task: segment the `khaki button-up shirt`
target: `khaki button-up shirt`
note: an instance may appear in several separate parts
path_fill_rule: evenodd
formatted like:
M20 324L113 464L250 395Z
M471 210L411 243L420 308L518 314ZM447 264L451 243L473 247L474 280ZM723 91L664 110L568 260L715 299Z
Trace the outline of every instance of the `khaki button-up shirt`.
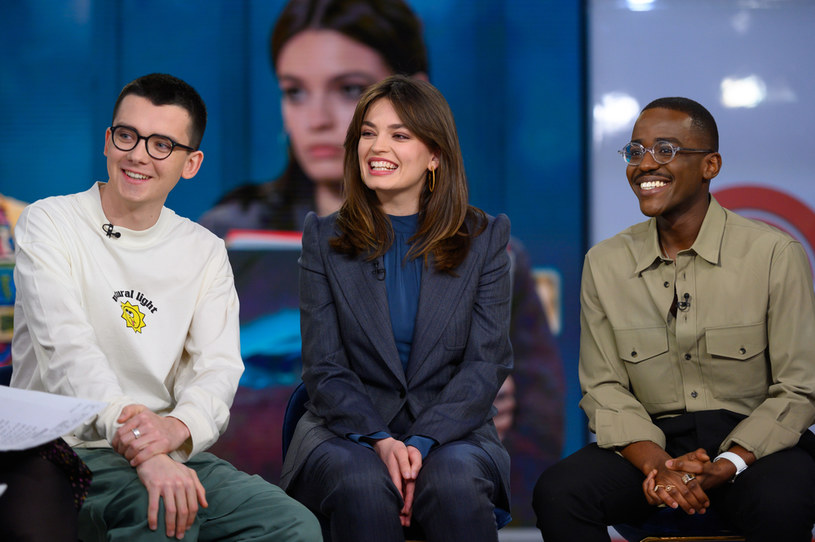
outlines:
M812 272L801 244L776 229L725 210L712 198L696 242L672 261L661 256L655 219L640 223L593 247L585 257L581 293L581 340L579 374L584 396L581 403L600 447L620 447L646 439L665 447L665 435L652 422L652 418L693 411L725 409L748 416L721 442L720 451L738 443L760 457L795 445L803 431L815 422L815 300ZM670 313L675 291L679 302L675 317Z

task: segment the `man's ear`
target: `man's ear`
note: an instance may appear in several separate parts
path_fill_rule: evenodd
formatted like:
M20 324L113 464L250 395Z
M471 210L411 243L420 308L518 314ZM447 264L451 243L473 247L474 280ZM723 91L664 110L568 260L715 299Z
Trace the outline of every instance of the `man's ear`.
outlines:
M111 139L112 135L110 128L107 128L105 134L105 142L103 152L104 156L108 157L108 151L109 145L113 144L112 143Z
M189 155L186 159L181 175L182 178L187 179L193 178L199 170L203 161L204 155L202 151L198 150L189 153Z
M702 175L705 180L709 181L716 177L721 169L722 161L721 155L717 152L716 152L705 155L702 165Z

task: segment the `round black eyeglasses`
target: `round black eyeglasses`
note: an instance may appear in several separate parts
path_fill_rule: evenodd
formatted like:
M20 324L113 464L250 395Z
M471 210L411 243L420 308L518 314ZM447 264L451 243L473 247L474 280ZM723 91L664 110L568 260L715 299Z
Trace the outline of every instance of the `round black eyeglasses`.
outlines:
M155 134L148 136L141 136L135 129L128 127L119 125L110 127L112 141L115 147L120 150L126 152L133 150L141 140L145 140L145 145L148 155L157 160L163 160L170 156L176 147L189 151L196 151L197 149L176 142L166 136Z

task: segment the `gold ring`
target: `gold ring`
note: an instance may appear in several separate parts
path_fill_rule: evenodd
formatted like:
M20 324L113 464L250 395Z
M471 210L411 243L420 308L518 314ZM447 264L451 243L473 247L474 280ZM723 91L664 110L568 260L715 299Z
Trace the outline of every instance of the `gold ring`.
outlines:
M665 485L664 488L666 492L670 492L675 489L675 486L671 485Z
M655 494L660 488L664 488L664 486L660 484L658 484L654 486L653 491Z
M691 480L695 479L695 475L689 473L685 473L682 477L682 479L683 483L688 484Z

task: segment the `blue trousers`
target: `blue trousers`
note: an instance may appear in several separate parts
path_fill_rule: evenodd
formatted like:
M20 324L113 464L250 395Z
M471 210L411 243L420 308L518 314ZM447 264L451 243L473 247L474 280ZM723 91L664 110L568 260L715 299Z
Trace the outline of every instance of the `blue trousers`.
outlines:
M324 539L336 542L402 542L406 539L398 517L404 502L390 478L384 464L373 450L349 440L337 437L324 442L312 452L302 470L289 488L289 493L315 513L321 521ZM416 484L412 520L430 542L497 542L497 531L494 509L502 491L499 473L490 457L475 444L457 440L432 450L425 459Z
M228 540L294 542L318 542L322 539L318 522L312 513L280 489L257 476L238 471L231 464L208 453L200 453L185 464L195 470L206 491L209 508L200 508L192 526L185 534L185 541L219 541ZM167 541L176 539L165 537L164 508L160 503L157 531L150 530L147 524L147 491L139 479L135 469L121 456L112 449L75 449L94 474L88 497L80 511L79 531L82 542L111 541Z

